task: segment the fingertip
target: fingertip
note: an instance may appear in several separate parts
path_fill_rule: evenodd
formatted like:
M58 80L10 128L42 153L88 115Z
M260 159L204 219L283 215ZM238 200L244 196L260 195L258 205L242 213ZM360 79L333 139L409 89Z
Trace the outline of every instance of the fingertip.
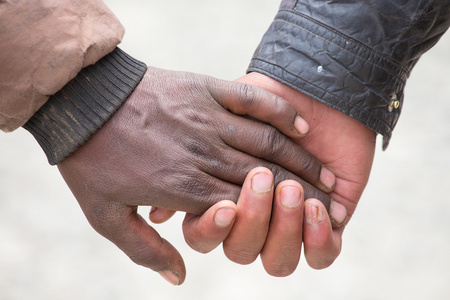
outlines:
M170 219L176 212L177 211L163 209L155 207L152 207L152 208L149 213L149 219L152 223L159 224L163 223Z
M188 214L183 222L183 232L185 240L190 247L196 251L202 253L207 253L216 248L219 244L223 242L228 235L237 216L237 207L234 202L227 200L223 200L208 209L204 214L200 216Z
M323 205L319 200L315 199L309 199L305 201L305 213L304 213L306 224L314 226L324 222L325 220L325 209Z
M215 225L220 228L226 228L232 225L236 217L237 212L236 211L234 207L230 207L228 206L226 207L222 207L217 210L216 211L213 218L214 220Z
M162 271L158 272L161 277L162 277L168 282L175 286L180 285L183 283L181 280L181 276L175 272L170 270L168 271ZM184 281L184 279L182 280Z
M313 198L305 201L305 225L303 235L305 257L309 266L314 269L323 269L329 267L335 260L339 256L341 248L341 236L342 232L339 230L333 230L330 219L323 204L318 200Z
M334 200L332 200L330 206L330 219L333 227L336 228L340 227L345 224L346 221L348 216L346 207L340 203Z
M294 121L294 127L296 130L300 135L302 137L306 136L309 131L309 125L301 116L297 114Z
M280 187L279 192L280 202L281 206L285 209L290 210L298 208L301 204L303 199L303 191L301 187L301 186L296 185L288 184Z
M273 189L274 184L274 180L273 176L270 171L266 170L262 170L261 172L258 172L251 177L251 188L253 192L260 194L271 192Z
M336 183L336 177L334 173L324 166L322 166L320 177L321 184L323 185L324 191L324 192L328 193L334 190Z

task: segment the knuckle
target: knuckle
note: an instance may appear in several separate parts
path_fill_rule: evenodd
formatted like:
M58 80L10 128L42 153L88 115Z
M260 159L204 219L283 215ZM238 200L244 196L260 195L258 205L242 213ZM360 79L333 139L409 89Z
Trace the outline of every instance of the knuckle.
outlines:
M208 144L201 140L191 140L193 141L189 141L186 145L186 150L190 153L194 155L196 157L202 157L200 158L208 157L211 152L211 148Z
M248 108L254 106L257 99L258 90L253 86L246 84L241 84L240 87L240 94L239 92L240 97L239 100L243 108Z
M299 157L301 169L303 173L308 174L314 174L314 179L319 179L321 167L322 167L322 163L321 163L313 156L307 152L303 152Z
M266 126L265 135L266 144L268 145L279 144L280 142L281 136L278 130L272 127L268 126Z
M201 203L205 201L208 197L210 193L213 188L208 184L202 183L201 178L203 174L198 174L198 172L193 172L192 175L187 176L183 175L179 180L175 179L172 186L173 191L172 194L186 200L190 199L194 201L188 201L192 207L201 206Z
M191 213L198 214L202 214L213 205L221 200L226 199L237 201L236 192L225 188L217 179L199 170L195 170L185 174L179 174L173 173L171 183L169 186L171 190L171 194L173 198L180 199L177 209ZM236 196L236 199L228 199Z
M198 164L205 165L211 164L213 165L217 163L217 161L221 162L223 158L222 152L226 147L224 142L220 138L216 137L212 131L211 134L205 133L201 135L197 132L197 136L190 137L185 139L182 143L185 150Z
M272 127L267 126L264 131L261 137L259 148L261 151L262 158L269 159L273 161L281 158L285 155L283 146L285 141L282 136L280 132L276 129Z
M297 114L297 112L295 108L288 102L282 98L276 95L274 95L272 99L273 106L272 109L272 114L278 118L285 118L289 115L289 118L294 118Z
M178 190L182 191L181 192L181 195L194 195L200 199L204 198L204 196L208 195L207 187L204 185L199 181L195 179L191 180L185 180L179 183Z
M288 102L282 98L274 94L271 94L270 98L271 112L272 113L278 116L281 113L283 113L287 111L287 109L289 106Z

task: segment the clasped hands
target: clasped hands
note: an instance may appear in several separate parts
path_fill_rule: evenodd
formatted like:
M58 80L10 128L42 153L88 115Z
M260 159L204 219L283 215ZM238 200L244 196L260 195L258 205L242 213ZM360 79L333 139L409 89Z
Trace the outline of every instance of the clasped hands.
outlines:
M149 68L140 84L119 110L88 142L57 166L93 228L116 245L136 263L156 271L173 284L182 284L186 274L184 263L178 251L155 231L137 212L138 205L153 206L149 219L155 223L167 221L175 211L187 211L182 227L187 243L194 249L204 253L210 251L223 242L224 252L230 260L243 264L252 263L260 254L265 270L273 276L286 276L294 271L299 261L303 242L306 261L312 268L324 268L330 265L340 253L343 229L353 213L368 179L375 145L375 134L352 119L261 74L252 73L240 79L241 83L223 81L200 75Z

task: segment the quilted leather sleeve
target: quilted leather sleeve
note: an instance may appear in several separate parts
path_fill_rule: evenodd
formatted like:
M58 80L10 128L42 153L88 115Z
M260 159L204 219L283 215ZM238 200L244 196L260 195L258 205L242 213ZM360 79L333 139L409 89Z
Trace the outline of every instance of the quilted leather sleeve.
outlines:
M284 0L275 19L264 36L252 59L248 72L255 71L269 76L357 120L383 136L383 150L387 147L393 131L401 112L406 81L418 59L438 41L450 25L450 0L418 0L414 1L392 0L370 0L360 1L338 0L304 0L300 1Z

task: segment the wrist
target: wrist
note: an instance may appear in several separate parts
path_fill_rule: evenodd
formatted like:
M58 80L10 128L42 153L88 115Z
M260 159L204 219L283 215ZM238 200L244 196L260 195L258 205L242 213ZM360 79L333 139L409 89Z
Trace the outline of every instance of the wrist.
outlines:
M41 107L23 127L34 136L44 151L50 164L55 165L74 152L92 136L121 106L139 83L146 71L146 65L134 59L118 48L95 64L85 68L71 81L67 84L57 93L51 96L45 105Z

